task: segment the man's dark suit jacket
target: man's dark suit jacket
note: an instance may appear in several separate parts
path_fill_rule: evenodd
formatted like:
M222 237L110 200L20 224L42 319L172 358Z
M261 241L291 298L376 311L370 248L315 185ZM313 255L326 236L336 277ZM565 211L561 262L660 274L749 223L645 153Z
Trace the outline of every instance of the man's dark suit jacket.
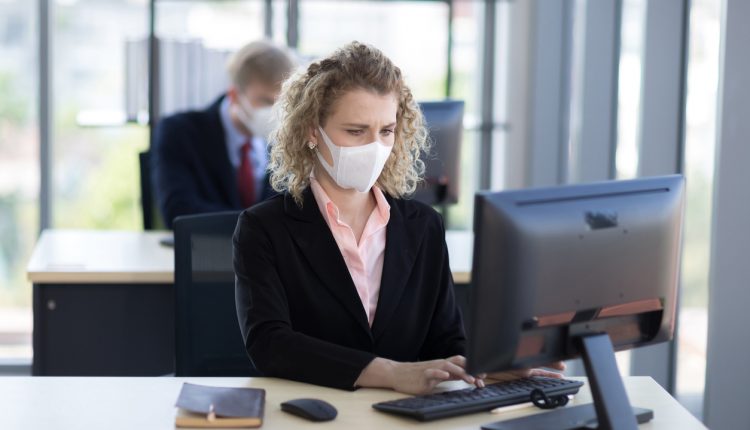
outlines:
M370 329L364 309L340 251L308 186L304 193L304 203L300 209L289 194L280 195L246 210L240 215L233 239L237 314L247 350L257 369L263 374L344 389L352 389L362 370L377 356L400 361L417 361L444 358L464 353L465 337L462 318L455 302L442 219L431 207L415 201L386 198L391 207L386 233L386 244L380 293L373 325Z
M225 134L220 115L220 106L224 97L222 96L205 110L180 113L161 119L156 127L153 142L151 161L153 187L160 211L167 227L171 229L173 220L176 216L202 213L245 209L241 204L237 182L237 172L230 162L227 152ZM260 198L261 201L274 194L268 183L268 176L266 175Z

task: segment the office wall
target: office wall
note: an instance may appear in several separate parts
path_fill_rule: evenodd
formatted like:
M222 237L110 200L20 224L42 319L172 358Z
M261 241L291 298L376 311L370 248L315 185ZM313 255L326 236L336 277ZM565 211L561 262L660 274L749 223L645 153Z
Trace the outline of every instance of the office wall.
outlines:
M747 388L750 384L748 360L750 356L750 337L746 328L750 325L748 306L750 302L750 265L748 261L750 254L750 193L747 188L750 183L750 86L750 59L747 49L750 44L750 26L746 23L750 17L750 3L745 0L725 0L722 18L723 26L719 93L718 132L711 270L711 285L709 295L709 327L705 407L705 420L709 427L719 429L734 429L747 428L750 421L750 410L747 406Z

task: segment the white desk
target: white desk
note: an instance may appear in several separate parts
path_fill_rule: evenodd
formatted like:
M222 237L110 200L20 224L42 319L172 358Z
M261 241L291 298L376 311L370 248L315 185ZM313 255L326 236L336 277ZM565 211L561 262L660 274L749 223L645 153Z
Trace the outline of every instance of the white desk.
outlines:
M169 232L103 231L89 230L46 230L42 234L35 247L30 261L27 267L27 277L33 283L73 284L90 283L143 283L158 284L174 282L174 256L173 249L159 244L159 240L171 236ZM448 231L446 235L454 281L459 284L466 284L470 283L473 246L473 234L468 231Z
M469 284L471 280L471 274L473 258L473 232L469 231L448 230L446 233L446 242L449 253L450 264L455 284Z
M271 378L65 378L5 377L0 379L0 404L2 408L2 428L11 429L47 430L58 429L111 429L174 429L175 402L183 382L187 381L200 384L219 386L258 387L267 390L265 418L262 428L267 430L296 428L377 430L406 428L437 429L478 429L480 425L543 411L530 407L499 415L480 413L423 423L378 412L371 408L371 403L403 397L404 395L387 390L363 389L353 392L342 391ZM677 429L681 430L702 429L706 428L649 377L629 377L624 380L632 405L654 409L654 420L641 426L640 429ZM338 417L333 421L322 423L312 423L280 411L280 402L299 397L311 397L326 400L338 409ZM578 404L591 402L586 384L571 403ZM455 387L461 383L451 383Z
M174 254L173 249L159 244L159 240L172 236L170 232L107 231L95 230L44 230L37 242L27 268L28 279L33 283L75 284L88 283L174 283Z

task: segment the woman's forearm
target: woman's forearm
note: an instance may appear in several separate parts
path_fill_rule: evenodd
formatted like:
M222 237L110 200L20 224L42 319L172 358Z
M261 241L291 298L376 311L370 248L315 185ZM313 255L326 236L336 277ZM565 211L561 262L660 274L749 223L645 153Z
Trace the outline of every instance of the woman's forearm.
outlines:
M384 358L376 357L365 367L358 378L355 383L355 387L388 388L393 388L393 373L398 363Z

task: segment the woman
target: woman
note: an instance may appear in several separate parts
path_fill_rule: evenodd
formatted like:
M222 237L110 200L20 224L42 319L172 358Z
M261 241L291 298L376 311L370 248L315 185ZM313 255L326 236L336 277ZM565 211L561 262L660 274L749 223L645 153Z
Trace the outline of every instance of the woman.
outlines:
M285 83L279 102L279 126L272 138L270 169L272 187L283 194L247 210L241 214L234 236L234 259L238 315L247 350L257 369L263 374L345 389L360 387L384 387L411 394L425 393L444 380L459 379L483 387L483 381L465 372L463 323L455 302L442 219L430 206L403 198L413 193L424 167L418 156L428 148L422 115L399 69L377 49L354 41Z

